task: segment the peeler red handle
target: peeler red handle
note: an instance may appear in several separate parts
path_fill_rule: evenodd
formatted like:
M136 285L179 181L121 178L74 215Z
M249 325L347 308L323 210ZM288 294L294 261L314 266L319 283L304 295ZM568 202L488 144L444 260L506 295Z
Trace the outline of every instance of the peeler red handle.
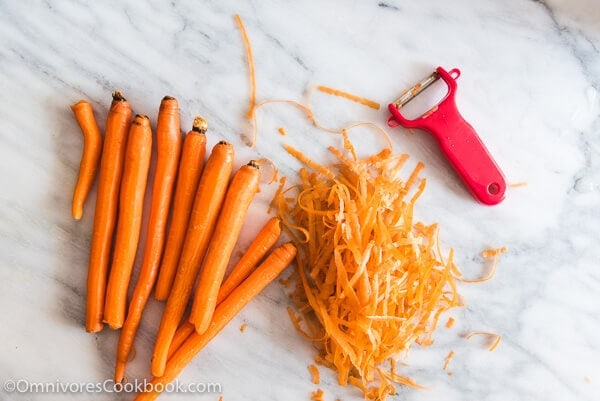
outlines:
M423 129L433 135L437 140L441 149L468 188L477 199L486 205L496 205L504 199L506 188L505 179L501 171L471 125L460 115L455 103L456 79L460 76L460 72L457 68L448 72L439 66L436 71L440 78L444 80L448 86L448 92L439 104L418 118L410 120L405 118L401 113L397 103L390 104L389 109L392 115L388 120L388 126L393 127L401 125L407 128Z

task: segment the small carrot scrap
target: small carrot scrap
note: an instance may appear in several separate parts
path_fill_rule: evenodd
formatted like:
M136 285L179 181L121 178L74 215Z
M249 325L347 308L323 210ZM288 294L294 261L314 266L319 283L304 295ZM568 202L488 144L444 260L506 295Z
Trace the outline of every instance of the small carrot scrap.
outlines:
M256 236L241 258L224 281L219 290L217 298L217 304L222 301L243 281L260 260L278 240L281 232L280 219L276 217L272 217L265 225Z
M493 338L493 340L490 344L488 350L491 352L495 350L499 344L501 340L501 336L499 334L491 332L483 331L476 331L469 333L465 338L468 340L474 336L477 335L484 335Z
M240 327L239 329L242 333L246 331L247 327L247 324L245 323L243 323Z
M314 390L316 391L311 392L311 401L324 401L324 394L323 390L319 388L320 389Z
M255 161L251 161L236 172L230 184L214 231L206 252L196 290L189 319L196 327L196 331L200 334L207 330L212 318L217 302L218 295L232 252L237 241L250 204L259 189L261 173Z
M487 258L493 257L498 255L503 254L507 252L507 247L504 246L500 248L490 249L484 250L482 253L482 257Z
M88 102L84 100L80 101L72 105L71 108L80 127L84 139L82 156L80 162L78 178L73 194L72 209L72 215L75 220L81 219L83 212L83 207L93 183L97 171L102 149L102 138L93 113L92 105Z
M400 176L407 155L395 156L388 149L364 159L358 158L353 146L344 134L344 149L330 149L339 160L335 165L323 166L313 161L295 149L290 153L306 165L300 171L300 184L278 192L274 201L284 228L298 248L296 286L291 295L298 313L289 313L293 324L303 336L310 338L318 346L319 360L336 371L340 385L351 384L361 389L367 399L383 400L395 392L394 383L417 388L425 388L397 371L385 371L379 367L399 352L407 352L413 343L429 345L442 313L461 304L454 277L452 251L445 259L437 247L438 226L415 221L413 213L416 202L425 189L426 182L418 177L423 165L419 162L405 180ZM290 198L288 190L293 190L298 196Z
M246 115L248 119L252 118L256 104L256 82L254 62L252 50L246 29L240 16L236 14L234 18L242 36L246 52L247 59L249 72L250 84L250 104Z
M528 185L528 182L515 182L517 183L512 183L508 185L511 188L515 188L524 187Z
M454 351L450 351L446 357L444 362L443 369L446 371L452 358L454 357L455 353Z
M310 364L308 367L308 369L310 372L313 378L313 384L319 384L320 382L320 374L318 369L314 364Z
M372 108L376 110L380 110L380 105L378 102L354 95L350 93L324 86L319 85L317 88L320 92L325 93L330 95L342 97L352 101L366 106Z
M86 332L97 332L102 330L106 288L107 282L109 261L113 234L116 224L120 185L125 155L127 136L131 121L131 108L127 100L117 91L113 93L113 100L108 115L105 130L105 135L100 165L98 190L96 202L87 281L86 320Z
M286 137L287 133L284 127L279 127L278 130L279 134Z
M218 401L223 401L223 396L219 396Z
M296 247L289 242L271 251L269 255L216 309L211 323L208 328L202 335L194 331L172 356L167 365L162 376L153 378L150 391L139 393L134 400L141 401L155 400L160 394L160 390L167 384L176 378L179 374L200 351L258 294L278 276L294 259L296 255Z
M170 344L183 316L201 265L204 256L214 229L227 189L231 172L233 168L234 152L232 145L222 140L214 146L204 168L196 193L176 274L161 320L152 357L152 375L161 376L167 363Z
M156 281L158 269L164 246L168 214L171 203L176 174L181 150L181 140L179 108L177 99L166 95L161 102L158 114L156 131L157 149L157 159L148 224L148 229L140 273L130 302L124 327L120 335L117 356L117 365L115 373L115 381L119 382L122 378L119 374L124 372L124 367L133 344L143 311Z
M499 255L507 252L507 247L502 247L500 248L492 249L488 249L482 252L482 256L485 258L489 258L493 257L494 259L492 263L492 267L487 275L483 277L475 279L467 279L460 277L456 277L456 279L462 282L469 283L478 283L485 282L491 280L494 276L496 272L497 268Z
M452 328L455 322L455 319L453 317L449 317L445 325L445 327L449 329Z
M111 268L106 293L106 301L104 311L104 320L113 330L122 326L125 313L128 287L138 245L142 221L142 214L152 150L152 135L149 117L137 114L131 125L127 144L125 161L121 183L118 224Z
M185 137L177 177L177 181L173 203L173 212L164 252L155 289L155 299L160 300L166 300L171 289L179 261L183 245L194 198L203 168L206 145L206 134L208 123L204 118L197 116L194 120L192 128Z

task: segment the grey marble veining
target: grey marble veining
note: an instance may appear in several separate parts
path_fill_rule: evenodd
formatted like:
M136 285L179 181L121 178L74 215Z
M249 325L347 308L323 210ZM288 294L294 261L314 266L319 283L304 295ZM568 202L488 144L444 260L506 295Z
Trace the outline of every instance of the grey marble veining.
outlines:
M94 336L83 331L86 271L95 197L94 189L79 223L70 218L70 203L83 141L68 106L82 97L92 101L102 130L111 90L121 89L137 112L149 114L154 125L159 101L166 93L179 98L184 130L198 113L210 120L209 147L223 138L235 144L237 165L263 155L273 160L284 174L291 176L298 165L279 146L286 142L326 162L326 146L339 140L310 126L299 111L286 105L266 106L258 112L259 140L252 150L244 144L252 129L244 117L248 100L248 82L244 48L232 15L242 15L252 43L256 65L258 100L287 99L305 101L310 85L325 84L387 103L438 66L461 68L457 101L462 114L475 127L511 183L527 181L527 187L510 189L503 204L488 208L473 202L427 134L388 128L396 152L409 152L412 162L425 161L428 187L417 208L417 217L426 222L440 221L443 248L454 247L464 275L480 276L484 262L478 253L487 247L508 246L492 282L459 286L468 306L452 313L458 320L454 328L438 330L433 347L412 349L403 372L431 389L425 392L401 387L395 400L547 400L600 400L600 246L600 4L597 0L495 1L408 1L356 2L333 1L187 2L92 2L70 1L0 2L0 381L25 379L34 382L101 382L112 376L118 334L107 329ZM242 312L183 372L181 382L220 382L225 400L308 400L313 389L307 367L313 356L313 347L295 332L284 311L288 302L284 288L274 283ZM385 125L387 110L375 111L315 92L311 101L319 120L336 128L367 119ZM136 341L137 357L127 368L128 378L149 378L149 360L163 305L150 301ZM239 246L246 246L263 221L273 187L265 184L252 209ZM322 384L326 399L361 400L354 388L340 388L333 373L321 368ZM362 155L384 146L382 139L369 130L357 130L350 135ZM488 353L484 339L464 340L465 332L490 329L504 338L495 353ZM1 400L62 400L62 394L17 394L0 390ZM87 394L88 399L133 399L132 394ZM450 364L451 377L441 367L449 350L457 352ZM216 400L219 394L204 394L197 398ZM170 399L192 399L191 395L172 395ZM277 135L277 127L285 127L288 136ZM249 325L243 334L238 329L242 323Z

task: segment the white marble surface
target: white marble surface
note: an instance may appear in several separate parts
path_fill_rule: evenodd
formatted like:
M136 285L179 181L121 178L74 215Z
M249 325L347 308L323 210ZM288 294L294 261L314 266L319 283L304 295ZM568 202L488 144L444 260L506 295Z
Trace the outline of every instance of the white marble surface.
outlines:
M438 65L462 68L457 100L462 113L478 131L511 182L528 181L528 187L510 190L503 204L487 208L472 201L426 134L389 130L396 152L407 152L428 165L423 174L430 182L416 213L424 222L440 221L444 248L454 246L465 275L479 275L483 261L478 255L485 247L505 245L511 250L502 259L495 280L484 284L460 286L468 307L454 313L458 321L453 330L440 329L432 348L412 350L406 372L431 390L400 389L395 400L600 400L600 248L597 244L600 233L600 3L596 0L412 1L206 2L177 2L84 2L80 1L0 2L0 378L44 382L100 382L112 376L117 335L108 329L94 336L83 331L86 268L95 194L90 198L83 221L75 222L70 218L70 201L81 150L81 137L68 106L83 96L94 103L98 116L105 116L111 90L123 90L137 112L149 114L154 120L161 97L168 94L180 99L184 128L198 112L210 120L209 144L225 138L238 148L238 165L257 155L271 157L287 175L298 165L283 153L279 143L288 142L322 160L325 146L337 139L313 129L295 109L277 105L260 111L261 131L256 149L247 149L239 134L250 130L243 116L247 108L248 86L244 49L232 15L242 14L255 52L259 100L282 98L302 100L308 86L323 83L387 103ZM221 382L224 400L308 400L314 387L306 367L313 356L312 346L298 336L285 315L286 295L279 284L270 286L183 372L182 382ZM324 123L340 126L363 120L386 121L386 109L376 112L335 98L315 95L315 109ZM162 305L151 301L136 343L137 357L127 370L129 378L148 378L150 353ZM272 188L264 186L241 240L245 245L262 220ZM321 369L326 399L361 400L359 392L338 387L332 374ZM464 340L464 332L482 329L500 333L504 340L495 352L488 353L483 342ZM383 145L370 131L352 133L353 140L364 154ZM65 399L64 395L0 393L0 399L29 400ZM449 349L457 351L448 375L440 368ZM131 395L91 394L80 399L132 399ZM286 138L275 133L279 125L288 129ZM216 394L198 396L198 399L217 400ZM237 330L244 321L249 325L245 334ZM170 399L193 399L187 395L174 395Z

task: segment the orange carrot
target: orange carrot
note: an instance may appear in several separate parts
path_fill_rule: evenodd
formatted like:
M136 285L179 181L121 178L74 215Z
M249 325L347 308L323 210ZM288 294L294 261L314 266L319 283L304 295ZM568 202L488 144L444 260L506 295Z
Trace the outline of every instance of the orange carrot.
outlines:
M94 116L92 107L90 103L84 100L80 100L79 102L71 106L73 112L82 132L84 139L82 157L80 163L78 178L74 191L72 205L72 215L75 220L81 219L83 212L83 207L93 183L96 173L102 149L102 138Z
M107 118L103 148L100 166L98 190L96 203L87 281L86 332L97 332L103 329L102 320L103 316L108 267L113 233L116 223L119 189L124 161L127 134L129 129L131 116L131 109L129 104L120 92L113 92L113 100Z
M126 305L127 290L136 254L142 221L143 206L152 150L152 133L148 117L137 114L132 123L127 143L126 155L121 184L118 223L112 263L106 294L106 300L104 312L104 321L108 323L111 328L116 329L122 326Z
M194 198L203 167L206 145L206 139L207 121L201 117L195 117L193 127L184 140L183 150L178 172L177 183L173 204L173 212L168 236L158 278L156 283L155 296L156 300L166 300L170 291L175 275L181 252Z
M247 118L249 119L253 116L256 103L256 84L254 63L252 50L248 36L244 25L242 21L240 16L236 14L234 18L242 35L243 41L245 46L248 65L249 70L250 84L250 104L247 113Z
M194 333L195 329L194 325L190 323L187 319L184 319L180 327L178 327L172 340L168 351L168 359L169 361L174 354L190 335Z
M169 345L185 311L189 299L218 216L227 188L233 165L234 153L232 145L223 141L215 145L203 171L197 190L177 271L162 317L155 344L152 361L152 373L156 376L161 376L167 361Z
M234 247L237 241L249 207L252 200L259 189L260 175L260 170L256 162L251 161L246 165L241 167L234 176L227 192L216 227L208 247L202 266L202 271L200 275L189 319L195 326L198 333L203 333L209 327L217 302L218 292Z
M281 232L280 219L276 217L272 217L265 225L257 235L253 242L251 243L242 257L234 267L221 286L218 292L217 300L217 304L224 300L247 276L260 260L278 240Z
M125 364L129 355L142 314L155 282L164 244L164 240L168 216L181 148L180 120L177 100L166 95L161 102L157 120L156 134L157 142L157 163L153 186L151 207L149 217L148 230L140 272L129 307L125 324L120 336L117 357L116 379L121 379Z
M258 262L269 250L279 238L281 231L280 222L279 218L275 217L269 220L257 235L255 239L250 245L240 260L235 266L219 290L217 301L217 306L231 294L231 293L248 275ZM195 331L194 325L185 320L176 331L169 347L167 359L169 359L187 338ZM245 324L240 328L241 332L245 330Z
M239 286L216 308L212 322L204 334L193 333L175 353L168 363L164 373L161 377L155 377L152 381L152 391L138 394L135 400L139 401L156 399L160 394L157 390L173 380L206 345L259 293L270 283L289 265L296 255L296 247L289 242L272 251L270 255Z

